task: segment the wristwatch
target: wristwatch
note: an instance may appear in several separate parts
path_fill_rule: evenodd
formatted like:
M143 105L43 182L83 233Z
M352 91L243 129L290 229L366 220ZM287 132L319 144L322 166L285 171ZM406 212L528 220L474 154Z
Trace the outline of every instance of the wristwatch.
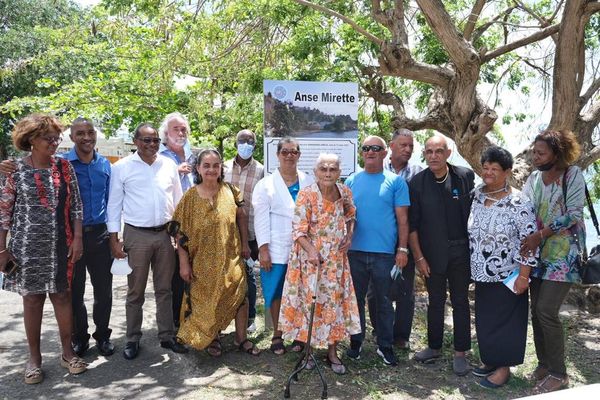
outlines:
M405 252L403 253L407 254L409 253L409 249L407 248L402 247L398 247L398 249L397 250L401 252Z

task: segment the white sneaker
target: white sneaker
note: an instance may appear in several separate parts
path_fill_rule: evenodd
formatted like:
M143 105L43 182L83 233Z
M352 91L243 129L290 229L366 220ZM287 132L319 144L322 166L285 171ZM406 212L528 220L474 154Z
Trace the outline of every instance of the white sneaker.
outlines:
M253 333L257 330L256 325L254 321L249 327L248 325L247 332L248 333Z

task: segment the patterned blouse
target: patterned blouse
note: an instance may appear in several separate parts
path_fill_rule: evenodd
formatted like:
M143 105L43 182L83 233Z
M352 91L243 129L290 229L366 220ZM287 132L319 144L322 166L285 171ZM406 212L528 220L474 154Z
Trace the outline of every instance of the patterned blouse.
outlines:
M570 166L566 175L567 185L567 196L566 207L562 188L563 175L553 182L547 185L543 183L541 171L534 171L527 180L523 189L524 193L530 198L536 211L536 221L539 229L545 226L551 227L554 234L543 241L540 247L540 266L532 271L532 276L547 280L576 283L581 280L577 267L577 260L579 251L572 234L577 234L583 250L585 251L585 228L583 216L583 209L585 202L585 182L581 170L575 166Z
M536 256L522 257L519 252L522 239L536 231L534 208L530 201L520 192L514 189L505 197L486 207L484 203L486 198L485 194L481 192L483 185L474 189L474 196L468 221L468 227L471 257L471 277L476 282L500 282L508 276L515 268L519 268L521 264L531 267L537 266Z

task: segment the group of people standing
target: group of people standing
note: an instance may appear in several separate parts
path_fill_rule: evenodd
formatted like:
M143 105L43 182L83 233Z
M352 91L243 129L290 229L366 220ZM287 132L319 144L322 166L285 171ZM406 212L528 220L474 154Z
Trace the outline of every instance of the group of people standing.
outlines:
M54 156L64 129L54 117L36 114L17 122L12 136L16 147L31 155L0 165L0 270L7 271L12 262L18 267L5 278L5 289L22 294L30 355L25 374L25 383L42 382L40 342L41 311L47 292L55 308L63 348L61 362L73 375L87 370L82 357L90 345L83 293L87 268L94 288L94 337L100 355L114 354L109 323L112 301L111 259L127 257L130 268L126 305L127 341L122 355L131 360L139 354L145 287L152 268L160 346L181 354L188 351L187 345L218 358L222 353L219 333L235 320L235 343L241 351L257 357L261 352L246 336L254 326L256 295L254 260L259 260L262 291L274 328L270 349L275 355L305 350L311 304L316 298L311 346L327 348L326 362L337 375L347 373L338 351L339 342L351 339L345 356L358 361L365 338L367 302L378 354L386 365L398 365L394 347L408 350L415 304L414 289L415 269L425 278L428 296L427 319L427 348L415 353L415 361L431 364L441 357L447 289L452 306L454 337L453 371L461 377L472 371L486 388L499 388L510 379L510 367L524 362L529 292L538 365L533 374L538 392L553 391L567 386L563 331L557 313L572 284L578 281L576 234L584 242L583 218L584 182L581 170L571 165L579 156L579 147L571 131L544 131L533 142L533 172L521 193L509 185L513 159L508 151L493 145L481 155L483 183L475 188L473 171L447 163L451 151L443 135L427 139L423 154L428 168L409 163L414 149L413 133L405 128L394 131L389 145L379 136L366 137L360 147L364 168L340 183L341 161L335 154L320 154L310 175L298 170L301 147L294 138L282 138L277 144L278 169L266 176L262 165L252 157L257 136L247 129L236 134L236 157L225 163L216 149L206 149L193 156L188 142L189 124L181 113L168 114L159 130L141 123L133 133L137 151L112 165L94 150L97 135L91 121L80 117L70 126L74 149L63 157ZM472 370L466 356L472 345L468 288L475 281L475 320L482 365Z

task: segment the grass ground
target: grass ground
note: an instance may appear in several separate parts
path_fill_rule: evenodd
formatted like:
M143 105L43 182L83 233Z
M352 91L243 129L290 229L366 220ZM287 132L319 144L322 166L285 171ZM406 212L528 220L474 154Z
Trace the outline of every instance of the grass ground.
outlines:
M359 362L343 357L349 373L340 377L324 366L324 374L329 386L328 393L330 399L513 399L531 394L532 384L526 379L536 366L536 360L530 327L528 334L526 359L523 365L513 368L511 381L501 389L493 391L479 387L474 376L458 377L452 373L452 345L451 326L446 328L443 358L433 365L423 365L412 360L414 352L426 346L425 296L421 294L418 298L410 350L396 352L401 362L398 367L386 367L375 353L376 346L372 336L368 334ZM257 359L238 352L228 351L218 362L224 368L243 382L243 392L227 384L218 383L188 394L183 398L198 399L243 398L282 399L284 385L298 358L296 354L289 353L283 356L276 356L266 350ZM600 329L600 318L575 310L562 312L565 323L565 332L567 339L568 365L572 387L600 382L600 344L598 340ZM321 397L321 385L316 372L302 372L299 382L292 385L290 397L298 399L312 399ZM267 349L270 343L270 334L260 327L254 338L261 349ZM473 366L478 364L478 347L474 339L473 348L469 358ZM227 335L223 341L227 349L233 348L232 335ZM208 356L198 353L198 365L203 365ZM322 350L315 353L322 360L326 353ZM342 345L340 350L345 352L346 346Z

